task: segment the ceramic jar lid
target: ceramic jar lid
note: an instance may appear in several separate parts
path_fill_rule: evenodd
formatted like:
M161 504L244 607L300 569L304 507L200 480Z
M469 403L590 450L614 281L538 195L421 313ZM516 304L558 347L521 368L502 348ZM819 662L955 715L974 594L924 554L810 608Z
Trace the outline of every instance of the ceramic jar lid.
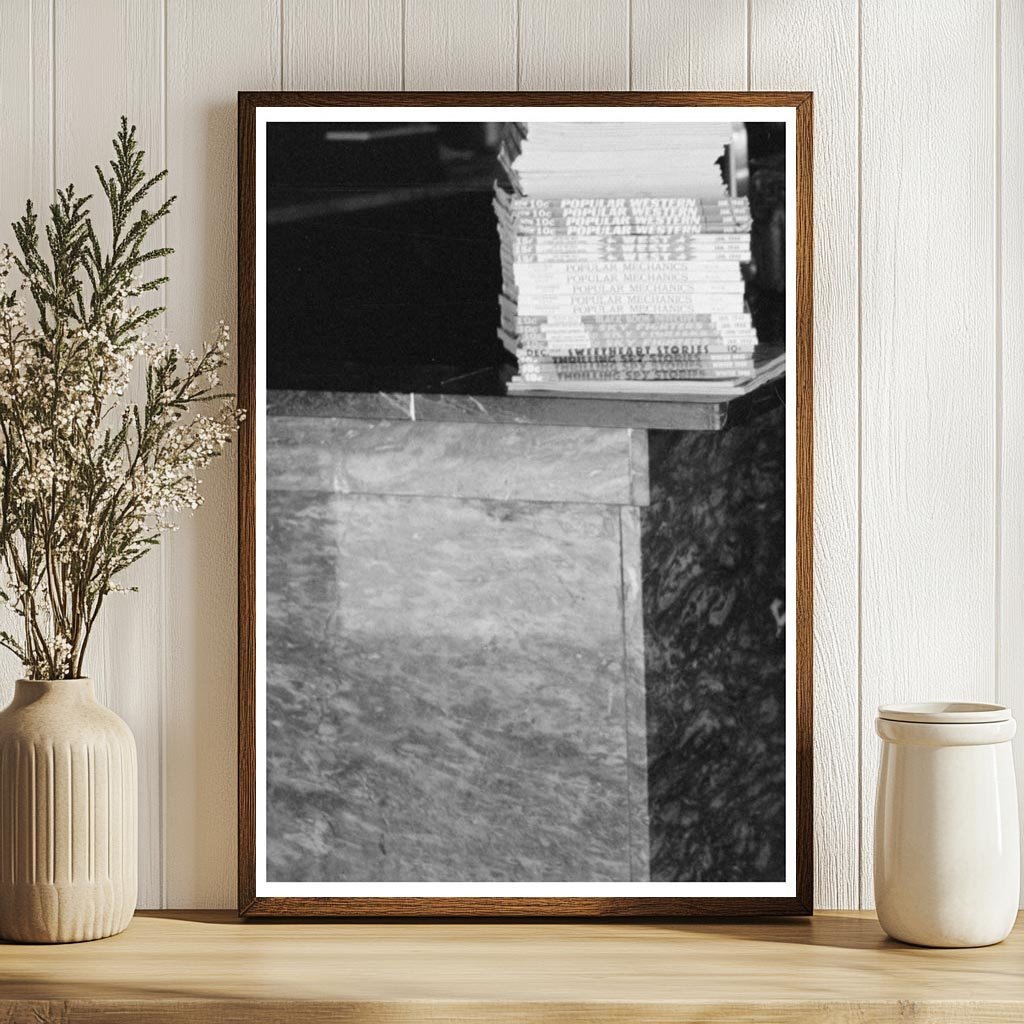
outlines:
M878 708L878 718L889 721L930 724L982 724L1009 721L1011 717L1011 711L1007 706L991 703L953 702L925 702L917 703L883 705Z

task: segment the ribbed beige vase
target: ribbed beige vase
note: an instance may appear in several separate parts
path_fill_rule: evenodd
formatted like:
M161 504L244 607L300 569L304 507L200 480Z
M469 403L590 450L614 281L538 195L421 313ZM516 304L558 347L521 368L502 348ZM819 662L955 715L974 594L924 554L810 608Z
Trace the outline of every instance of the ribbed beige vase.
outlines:
M134 739L126 723L96 701L91 679L46 681L17 680L13 702L0 713L0 938L22 942L55 943L91 940L119 933L129 924L137 899L137 763Z

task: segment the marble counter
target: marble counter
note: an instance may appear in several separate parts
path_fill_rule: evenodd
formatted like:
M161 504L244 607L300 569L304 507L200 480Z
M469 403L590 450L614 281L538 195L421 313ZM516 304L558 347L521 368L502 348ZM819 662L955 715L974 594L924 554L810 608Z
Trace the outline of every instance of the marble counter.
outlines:
M581 426L597 428L683 430L717 430L743 422L784 401L784 380L777 380L742 398L729 400L707 396L690 396L668 400L587 398L552 396L484 396L382 392L268 391L267 412L269 416L457 422L488 422L520 425Z
M268 426L267 552L268 606L268 881L763 881L783 878L785 790L783 411L774 388L736 408L695 401L684 415L677 403L580 400L568 412L549 405L565 399L271 393ZM703 429L678 423L716 408ZM659 415L678 425L658 430Z

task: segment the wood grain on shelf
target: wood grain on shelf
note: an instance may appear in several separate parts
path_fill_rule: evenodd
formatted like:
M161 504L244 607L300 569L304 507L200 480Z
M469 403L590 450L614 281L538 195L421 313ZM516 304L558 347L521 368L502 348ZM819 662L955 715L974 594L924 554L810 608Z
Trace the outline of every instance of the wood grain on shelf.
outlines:
M1006 943L982 949L928 950L888 941L870 913L838 912L768 922L504 923L242 923L229 912L163 912L142 913L124 934L104 941L63 946L0 946L0 1020L14 1024L26 1021L188 1021L192 1024L262 1020L361 1022L463 1021L546 1022L628 1021L843 1022L924 1021L981 1023L1019 1021L1024 1015L1024 928L1019 927Z

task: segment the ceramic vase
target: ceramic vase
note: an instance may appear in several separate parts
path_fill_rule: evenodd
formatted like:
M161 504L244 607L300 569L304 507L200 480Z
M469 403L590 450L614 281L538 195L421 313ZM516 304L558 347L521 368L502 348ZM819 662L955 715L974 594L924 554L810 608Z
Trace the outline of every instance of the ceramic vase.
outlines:
M891 937L907 943L935 947L968 947L990 945L1006 938L1014 924L1019 901L1019 849L1018 812L1011 743L1017 726L1006 706L985 704L938 703L882 706L875 725L883 742L875 818L874 891L879 924Z
M0 938L35 943L75 942L100 938L122 931L132 919L137 893L137 764L135 743L129 727L116 715L96 701L91 679L44 681L18 680L12 703L0 713Z

